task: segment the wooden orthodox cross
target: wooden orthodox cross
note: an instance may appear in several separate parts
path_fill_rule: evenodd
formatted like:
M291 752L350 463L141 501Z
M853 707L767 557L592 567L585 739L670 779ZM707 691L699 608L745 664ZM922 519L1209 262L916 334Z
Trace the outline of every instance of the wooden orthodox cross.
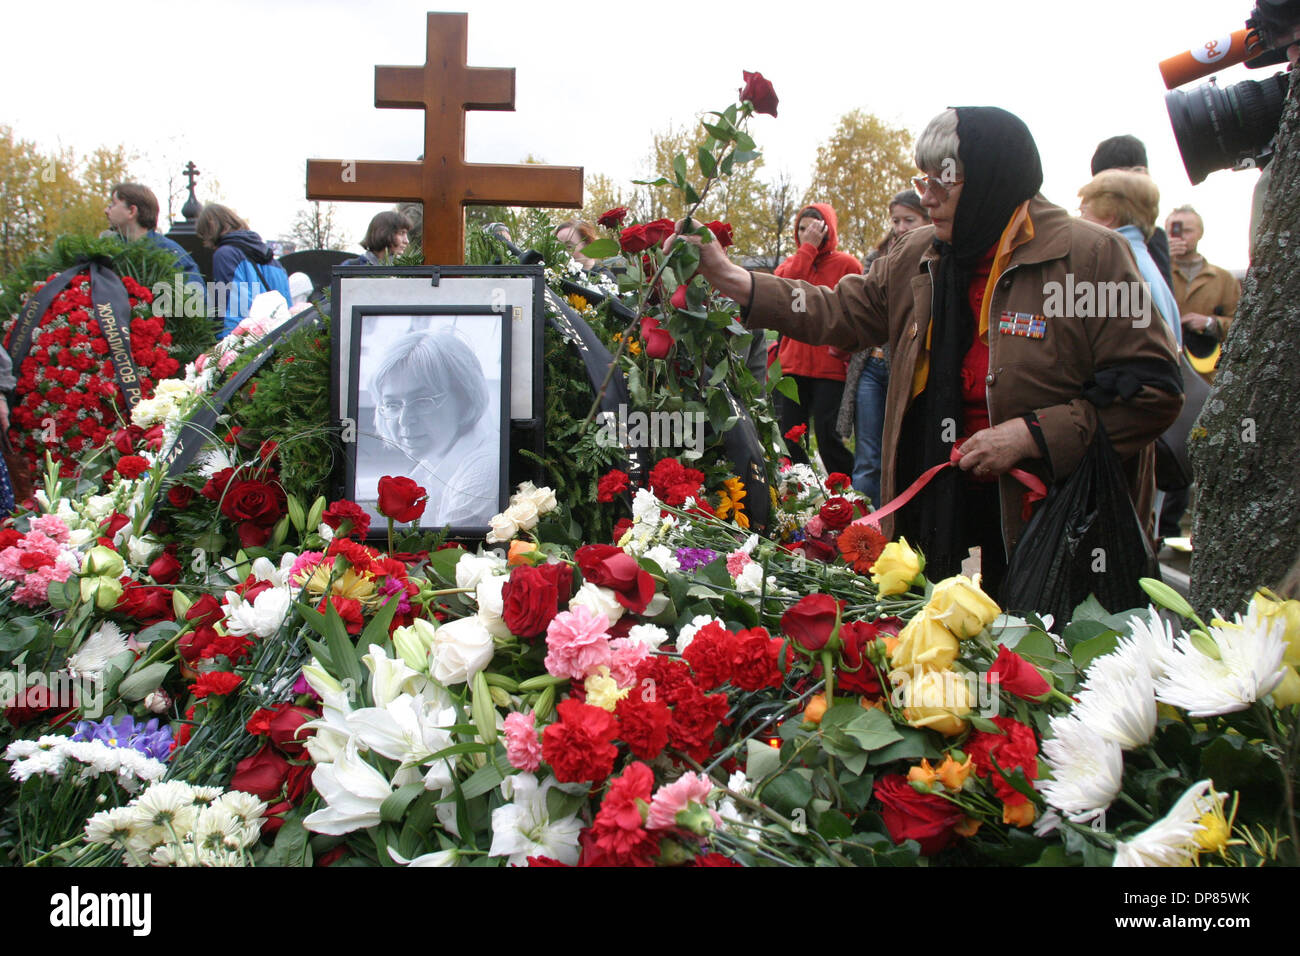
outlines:
M424 203L422 249L425 264L461 264L464 257L464 205L509 205L577 208L583 204L583 168L469 163L464 162L465 110L514 110L515 69L467 67L467 13L428 13L425 66L377 66L375 70L375 100L377 108L409 108L425 110L425 145L423 161L364 161L308 159L306 198L381 202L420 201Z

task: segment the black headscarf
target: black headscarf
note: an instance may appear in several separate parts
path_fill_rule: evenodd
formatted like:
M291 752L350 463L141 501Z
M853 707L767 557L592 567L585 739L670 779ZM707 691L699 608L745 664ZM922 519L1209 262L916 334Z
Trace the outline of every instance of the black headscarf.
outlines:
M964 416L961 367L976 335L976 322L969 303L968 291L974 266L999 240L1016 208L1039 192L1042 181L1041 159L1028 128L1017 116L997 107L956 107L958 151L963 180L950 242L934 241L940 259L932 264L933 286L930 361L926 386L905 417L898 450L895 492L902 491L926 469L949 459L955 435L960 432ZM912 504L898 512L897 532L926 553L927 576L934 580L957 573L970 547L983 542L968 540L963 528L962 484L967 478L953 468L938 474Z

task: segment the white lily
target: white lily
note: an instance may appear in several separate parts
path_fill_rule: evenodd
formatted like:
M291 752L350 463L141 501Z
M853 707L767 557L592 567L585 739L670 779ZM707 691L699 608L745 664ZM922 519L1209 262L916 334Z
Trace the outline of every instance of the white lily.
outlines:
M556 782L550 777L540 788L533 774L521 773L512 777L513 801L494 810L492 816L493 836L489 856L506 856L511 866L526 866L528 856L546 856L568 864L575 864L579 858L578 836L582 828L581 822L573 815L558 821L550 821L546 795Z
M1130 839L1117 844L1113 867L1158 866L1188 866L1194 862L1199 851L1196 836L1205 828L1201 822L1202 816L1215 810L1216 799L1220 805L1227 795L1213 793L1211 780L1206 779L1192 785L1179 799L1166 816Z
M341 835L375 826L380 822L380 806L394 792L390 782L374 768L360 758L355 739L349 742L340 758L332 763L317 765L312 775L313 785L327 803L326 807L311 814L303 820L305 826L312 831L332 835Z

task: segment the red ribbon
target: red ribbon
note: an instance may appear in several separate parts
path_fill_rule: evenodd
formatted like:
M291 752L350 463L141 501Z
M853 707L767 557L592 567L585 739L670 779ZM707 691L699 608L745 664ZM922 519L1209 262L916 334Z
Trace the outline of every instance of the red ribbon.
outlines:
M882 519L905 505L913 498L938 474L946 468L957 466L962 456L959 450L962 442L956 442L952 448L949 461L933 466L920 475L903 493L897 496L888 504L856 520L853 524L870 524L878 530ZM1047 490L1045 484L1037 477L1021 469L1013 469L1006 473L1018 481L1028 489L1023 498L1022 520L1028 520L1032 512L1032 505L1046 497Z

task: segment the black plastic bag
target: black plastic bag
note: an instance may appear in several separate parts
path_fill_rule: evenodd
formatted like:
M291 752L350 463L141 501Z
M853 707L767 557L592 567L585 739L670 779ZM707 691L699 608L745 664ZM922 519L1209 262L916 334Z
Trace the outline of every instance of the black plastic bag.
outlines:
M1137 582L1142 577L1159 578L1158 565L1129 495L1127 482L1115 451L1099 421L1095 438L1072 476L1050 490L1047 498L1027 525L1011 557L1000 594L1001 605L1009 611L1051 613L1058 627L1065 625L1074 609L1092 593L1108 611L1143 606L1149 601Z

